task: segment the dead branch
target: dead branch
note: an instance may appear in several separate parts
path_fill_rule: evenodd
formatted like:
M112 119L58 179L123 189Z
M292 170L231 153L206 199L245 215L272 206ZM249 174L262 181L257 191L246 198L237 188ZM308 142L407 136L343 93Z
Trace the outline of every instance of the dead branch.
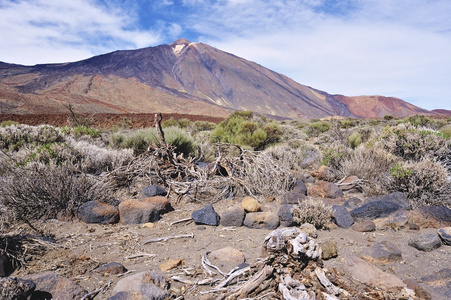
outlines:
M170 236L155 238L150 239L144 242L143 245L151 243L158 242L166 241L170 239L188 238L194 238L194 234L192 233L189 234L179 235Z
M210 276L217 274L215 273L208 268L209 267L210 267L216 270L222 275L224 276L224 274L218 267L214 265L208 260L207 256L210 252L211 251L206 251L202 257L202 265L207 272Z
M170 223L170 226L174 226L173 225L185 222L189 222L194 220L190 217L188 218L186 218L175 221Z
M127 259L132 259L147 256L145 257L150 257L152 258L157 256L156 254L140 253L137 254L125 257Z

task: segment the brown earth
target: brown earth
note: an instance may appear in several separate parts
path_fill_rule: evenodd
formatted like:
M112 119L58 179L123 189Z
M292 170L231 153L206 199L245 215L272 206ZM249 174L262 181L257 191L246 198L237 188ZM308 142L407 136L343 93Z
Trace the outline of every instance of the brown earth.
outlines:
M118 280L124 277L101 274L92 271L97 267L112 262L122 263L133 274L141 271L158 270L160 264L172 259L182 259L183 265L163 273L166 278L176 275L195 281L208 278L201 266L201 258L204 253L226 247L232 247L244 252L247 263L254 263L260 256L264 237L272 231L263 229L251 229L243 227L233 228L220 226L216 227L197 225L190 221L173 224L173 222L190 217L192 212L204 206L207 203L190 203L174 204L175 210L162 216L161 220L156 223L149 223L142 225L109 225L87 224L76 221L67 222L52 220L37 224L36 227L53 235L55 244L48 246L46 253L29 261L26 268L19 269L13 275L18 277L50 270L63 275L77 282L90 293L111 280L111 286L94 298L97 300L107 299ZM350 255L359 255L363 250L378 242L389 241L396 245L402 252L402 262L378 267L397 276L403 280L412 279L421 283L421 278L449 266L449 258L451 254L451 246L445 246L430 252L421 252L408 245L409 239L421 233L436 232L436 229L422 229L418 231L406 229L379 231L368 233L363 233L331 226L331 230L322 230L318 232L317 242L334 241L338 248L338 257L324 262L325 266L330 270L336 269L339 276L345 277L341 267L343 259ZM174 295L187 288L184 299L216 299L213 293L206 297L199 295L200 291L211 290L211 286L198 286L191 290L189 285L173 282L171 289ZM435 287L421 284L435 299L443 299L447 287ZM148 239L193 233L193 238L172 239L162 242L144 244ZM237 203L231 200L223 200L213 204L219 215L228 207ZM196 273L192 278L188 273ZM267 205L274 205L273 201Z

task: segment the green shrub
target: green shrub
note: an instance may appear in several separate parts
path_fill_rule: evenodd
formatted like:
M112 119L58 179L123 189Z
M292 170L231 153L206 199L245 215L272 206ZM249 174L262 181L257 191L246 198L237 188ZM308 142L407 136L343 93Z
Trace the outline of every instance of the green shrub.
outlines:
M449 139L450 137L451 139L451 126L447 125L449 126L445 126L439 129L439 132L443 134L444 136L445 137Z
M236 144L243 146L249 146L256 150L263 149L266 145L277 142L279 140L282 133L280 125L273 121L267 122L266 117L258 115L254 115L251 111L238 111L233 113L226 119L220 123L211 134L211 138L212 142L220 142Z
M431 118L430 118L423 115L413 115L415 116L410 116L404 119L403 122L405 123L409 123L416 127L421 126L426 126L434 122L433 121Z
M118 132L113 134L111 138L111 143L112 141L113 146L124 149L133 149L136 154L142 153L143 152L153 145L156 145L157 138L156 133L154 128L144 128L146 129L141 129L125 132Z
M162 122L161 125L163 128L168 127L175 126L179 126L179 124L178 120L175 120L172 116L171 118Z
M387 121L395 119L394 118L394 116L389 114L390 115L386 115L384 116L384 120L388 120Z
M347 118L349 119L341 120L339 121L340 125L340 127L346 129L354 127L357 125L357 121L355 119Z
M351 147L351 148L355 149L356 148L362 143L362 138L361 134L357 131L354 131L348 138L349 143Z
M193 138L183 129L178 127L168 127L164 129L164 132L166 143L171 145L175 147L175 152L179 153L183 153L185 157L187 157L194 154L195 147Z
M215 129L217 125L215 123L206 121L195 121L193 125L194 125L195 131L195 132L206 131L210 131Z
M145 129L140 129L127 132L122 132L114 133L111 138L111 143L116 147L123 149L133 149L136 155L142 153L152 148L155 148L159 146L159 142L154 128L147 128ZM165 136L166 143L175 147L175 152L182 153L187 156L193 153L194 149L194 142L191 136L187 134L185 130L179 127L171 126L163 129Z
M5 120L0 123L0 127L4 127L13 126L13 125L15 126L19 124L18 122L10 120Z
M62 129L62 133L72 135L78 138L82 136L88 136L92 138L97 138L101 136L101 134L99 130L86 126L76 126L72 127L63 127Z
M330 129L330 123L325 121L314 121L316 122L311 122L308 126L307 130L307 134L309 134L309 136L318 136L318 135L327 131Z

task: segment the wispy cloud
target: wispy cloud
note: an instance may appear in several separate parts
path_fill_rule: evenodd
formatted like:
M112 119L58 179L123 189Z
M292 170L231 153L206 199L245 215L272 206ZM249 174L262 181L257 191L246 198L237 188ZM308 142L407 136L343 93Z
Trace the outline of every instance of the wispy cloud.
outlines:
M0 4L0 61L28 64L51 62L73 61L118 49L129 49L168 43L179 37L185 37L195 42L203 42L253 61L290 77L299 82L328 92L349 95L376 94L399 97L419 106L430 109L439 107L451 109L451 79L449 72L451 65L451 3L447 0L275 0L167 0L157 1L135 0L86 0L70 1L48 0L2 0Z
M89 0L69 1L47 0L40 0L32 1L21 0L17 1L6 1L0 4L0 30L2 37L0 41L0 60L25 64L33 64L39 62L59 62L67 60L77 60L117 48L132 48L148 46L162 41L161 35L158 31L140 30L131 14L119 7L101 5Z
M450 1L436 1L418 0L414 2L405 0L395 1L388 0L308 1L268 1L251 0L247 1L217 1L209 8L198 11L198 15L191 17L189 25L201 34L201 40L222 49L251 60L291 77L297 81L331 93L339 93L348 95L377 94L400 97L419 106L431 109L439 107L451 108L451 102L448 97L451 92L451 78L448 73L451 68L451 5Z

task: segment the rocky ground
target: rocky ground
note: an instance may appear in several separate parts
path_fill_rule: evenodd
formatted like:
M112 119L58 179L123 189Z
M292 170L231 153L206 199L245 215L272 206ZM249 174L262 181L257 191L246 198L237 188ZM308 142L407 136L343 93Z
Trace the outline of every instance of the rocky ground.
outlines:
M225 278L212 268L216 275L210 276L202 265L202 258L208 251L207 259L225 273L244 262L252 266L261 258L268 255L261 251L265 238L279 223L273 224L273 216L279 212L279 219L288 226L287 216L281 216L281 208L293 201L293 193L278 199L258 199L258 203L241 199L220 201L212 204L215 212L221 217L220 225L195 224L193 217L200 223L215 222L215 214L207 216L209 212L199 211L208 207L207 203L171 203L173 210L164 214L166 204L159 203L160 219L154 223L124 224L137 216L125 211L141 200L120 206L121 222L113 224L96 224L79 221L65 221L53 220L35 224L36 228L50 236L51 240L35 239L46 249L38 256L29 256L26 266L16 270L9 276L32 280L37 285L32 299L142 299L164 299L168 294L171 299L221 299L222 293L205 293L212 290ZM401 195L392 195L387 198L367 199L356 192L346 192L337 198L324 198L324 202L334 206L333 219L325 229L316 231L308 227L304 229L322 248L324 260L316 262L338 286L352 293L348 296L337 295L338 299L395 299L401 294L389 294L396 284L414 291L410 299L449 299L451 295L451 246L446 245L450 238L451 214L444 206L439 210L406 210L400 207L392 212L391 204L403 202ZM243 226L227 226L236 222L237 213L229 214L234 210L238 210L244 205L247 211ZM161 287L156 290L142 287L150 284L148 279L136 278L149 271L150 281ZM123 292L137 286L137 282L143 283L136 290L139 294L127 294ZM266 297L253 299L284 299L268 293ZM16 227L16 233L30 230L24 225L22 230ZM331 191L330 186L322 192L340 192L339 188ZM244 274L241 278L241 284L250 278ZM314 184L307 184L310 194L314 188ZM253 222L248 219L258 215L260 219ZM239 282L231 281L230 287L238 286ZM349 208L342 211L337 206ZM157 201L164 201L162 197L157 197ZM297 197L303 198L302 190ZM101 210L91 209L91 213ZM374 203L369 206L363 203Z

